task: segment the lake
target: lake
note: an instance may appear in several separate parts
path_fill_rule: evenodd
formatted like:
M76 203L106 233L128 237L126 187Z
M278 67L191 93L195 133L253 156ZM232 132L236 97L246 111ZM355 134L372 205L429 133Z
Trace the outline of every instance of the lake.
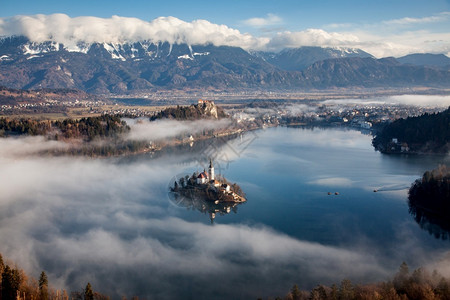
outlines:
M138 296L143 299L251 299L284 296L295 283L303 289L310 289L319 284L339 284L342 279L348 278L357 284L389 279L404 260L412 269L422 266L450 275L450 242L436 237L420 227L408 212L407 191L412 182L440 163L450 163L446 156L383 155L373 150L371 136L357 131L331 128L315 129L278 127L249 132L234 139L217 139L169 149L154 155L147 154L123 158L97 159L57 157L12 156L10 142L24 150L38 146L39 140L1 141L0 161L2 165L0 208L0 252L36 277L45 269L51 286L81 291L89 281L94 290L109 295L113 298ZM214 158L215 172L240 185L248 201L227 212L217 212L212 222L209 214L173 201L167 192L174 179L206 168L210 157Z

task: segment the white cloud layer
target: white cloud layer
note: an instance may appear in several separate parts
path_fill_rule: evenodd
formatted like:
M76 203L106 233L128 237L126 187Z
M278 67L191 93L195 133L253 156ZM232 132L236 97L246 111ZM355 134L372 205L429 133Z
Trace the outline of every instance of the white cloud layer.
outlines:
M420 18L414 18L408 17L397 19L389 20L384 22L385 24L390 25L406 25L419 24L432 23L441 22L450 19L450 12L442 12L441 14Z
M330 33L325 31L321 29L307 29L307 30L296 32L291 32L289 31L278 33L273 37L267 45L267 48L275 50L281 48L285 47L290 48L298 47L302 45L313 46L325 46L329 47L338 46L344 46L357 45L359 41L358 37L352 34L343 34L334 32Z
M17 16L0 18L0 36L24 35L34 42L51 41L62 43L68 48L75 48L79 42L90 43L96 42L103 43L117 43L142 41L159 42L168 42L174 44L186 43L191 45L208 44L232 46L240 47L247 50L264 50L277 51L287 48L306 46L337 47L361 48L377 57L396 56L401 56L412 53L442 53L450 55L450 32L441 29L448 25L450 17L450 12L444 12L440 14L421 18L401 18L368 25L346 24L342 26L334 24L327 27L332 31L316 28L312 28L296 31L285 31L276 33L272 36L259 37L222 25L212 23L202 19L186 22L174 17L160 17L148 22L141 19L116 16L109 18L104 18L84 16L72 18L64 14ZM269 14L263 18L251 18L242 22L245 26L254 27L260 27L269 26L282 23L282 19L274 14ZM419 27L432 24L441 30Z
M138 121L131 119L127 119L126 122L130 125L131 130L127 138L131 140L147 140L151 141L162 140L162 139L175 137L181 135L194 135L205 130L212 130L225 128L231 125L231 123L228 119L216 120L207 120L185 121L179 121L167 119L151 121L144 119Z
M268 15L264 18L251 18L244 21L243 23L246 25L254 27L268 26L278 24L282 22L282 19L278 16L274 14L266 14Z
M389 272L376 256L360 247L344 248L303 241L260 225L231 224L210 226L202 223L183 220L179 216L184 210L170 206L167 199L167 181L183 164L179 156L149 160L131 160L124 163L117 163L109 159L100 160L61 157L47 158L28 156L18 158L11 155L12 146L39 150L42 146L29 139L1 139L0 144L0 159L3 174L7 174L0 183L0 252L35 277L44 269L53 287L79 290L89 281L97 291L106 293L116 299L123 295L130 297L134 295L160 299L178 299L190 292L197 298L210 299L220 288L233 286L220 291L223 299L235 299L236 294L245 299L256 298L257 294L285 293L295 281L312 287L317 281L336 282L346 276L371 279L385 277Z
M174 17L159 17L149 22L134 18L115 16L108 18L89 17L87 16L71 18L64 14L18 16L0 19L0 35L23 35L35 42L52 41L62 43L68 47L80 42L95 43L93 42L108 43L135 42L139 41L166 42L177 44L185 43L190 45L211 43L218 46L225 45L247 48L258 48L260 40L248 34L244 34L225 25L214 24L206 20L195 20L191 22L186 22Z
M336 108L346 105L367 105L371 104L376 105L397 105L399 104L416 106L423 107L434 108L438 107L442 108L446 108L450 106L450 96L440 95L401 95L399 96L378 97L363 99L339 99L327 100L323 101L324 104L329 105L336 105Z

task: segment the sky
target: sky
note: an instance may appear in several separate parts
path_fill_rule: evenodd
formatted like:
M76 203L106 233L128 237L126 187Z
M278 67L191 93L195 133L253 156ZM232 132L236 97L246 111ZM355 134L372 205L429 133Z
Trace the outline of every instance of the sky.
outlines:
M0 0L0 35L6 35L10 32L4 28L11 18L21 16L64 14L71 18L91 16L106 19L116 16L134 18L149 22L161 17L173 17L189 24L197 20L205 20L215 25L224 25L228 28L239 31L247 42L250 37L257 40L249 44L243 43L242 47L249 49L278 51L285 47L314 46L338 46L357 47L367 51L378 57L398 56L416 52L450 53L450 0L413 0L409 1L389 0L374 1L350 0L337 1L329 0L289 0L281 1L255 0L241 1L236 0L222 1L154 1L142 0L130 1L104 0L88 1L46 0L42 1L24 0L20 1Z

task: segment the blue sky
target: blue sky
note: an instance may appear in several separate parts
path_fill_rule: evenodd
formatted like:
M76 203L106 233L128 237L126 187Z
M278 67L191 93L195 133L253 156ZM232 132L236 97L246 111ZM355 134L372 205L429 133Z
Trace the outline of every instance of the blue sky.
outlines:
M407 52L408 45L414 44L410 39L418 38L423 45L416 45L414 50L419 51L422 46L426 51L450 53L450 0L411 0L407 1L391 0L368 1L358 0L335 1L331 0L291 0L279 1L257 0L201 1L197 0L183 1L160 1L138 0L133 1L101 0L46 0L42 1L30 0L0 0L0 18L6 18L18 15L27 15L63 13L71 17L90 16L109 18L114 15L137 18L147 21L163 16L172 16L187 22L203 18L214 24L224 24L243 33L248 33L255 37L264 37L271 38L280 33L293 32L303 32L310 29L321 30L331 34L353 35L366 44L372 39L379 44L385 37L386 43L384 52L380 50L378 56L388 55L391 41L398 53ZM440 41L439 45L430 46L427 36L434 41ZM296 36L296 41L306 41ZM290 39L292 46L296 43Z
M252 18L265 18L270 14L278 16L282 20L277 26L289 30L300 30L310 28L322 28L329 24L346 23L364 24L408 17L413 18L421 18L431 16L446 11L450 11L450 1L440 0L411 0L407 1L391 0L368 1L364 0L346 0L342 1L332 0L289 0L277 1L257 0L201 1L197 0L181 1L160 1L138 0L129 1L119 0L79 0L75 1L63 0L45 0L41 1L31 0L2 0L0 13L1 17L20 15L63 13L72 17L81 16L94 16L107 18L115 15L140 18L148 21L161 16L173 16L186 21L191 21L197 19L205 19L218 24L224 24L242 31L253 31L254 29L244 25L243 21Z

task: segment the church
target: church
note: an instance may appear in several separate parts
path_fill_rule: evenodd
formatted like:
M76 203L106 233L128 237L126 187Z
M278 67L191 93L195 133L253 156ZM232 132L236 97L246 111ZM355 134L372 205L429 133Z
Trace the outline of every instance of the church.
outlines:
M208 172L204 171L197 175L196 182L198 184L208 184L208 183L216 188L216 191L220 191L223 193L227 193L231 192L231 187L229 184L225 183L221 183L220 181L216 180L215 175L214 168L211 158L208 170Z
M209 182L214 184L216 182L215 177L214 171L214 167L211 158L209 166L208 171L207 173L204 169L204 171L200 173L197 177L197 184L205 184Z

